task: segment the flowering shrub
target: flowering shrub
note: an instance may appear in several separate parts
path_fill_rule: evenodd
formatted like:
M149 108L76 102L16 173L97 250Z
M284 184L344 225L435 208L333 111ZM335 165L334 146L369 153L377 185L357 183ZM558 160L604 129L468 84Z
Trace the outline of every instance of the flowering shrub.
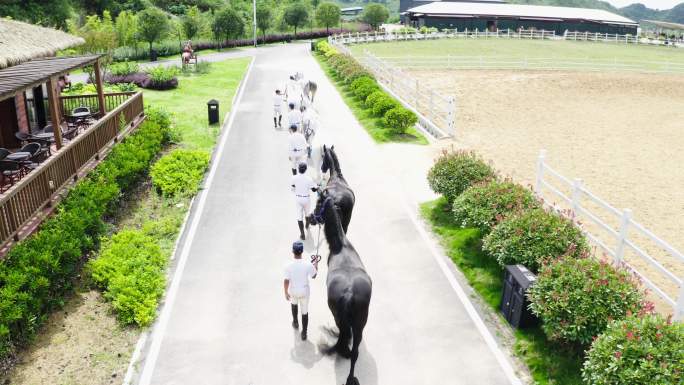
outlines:
M455 151L449 152L444 150L429 172L427 178L430 186L433 191L444 196L450 204L468 188L473 185L480 182L491 180L496 178L496 174L492 167L488 164L475 153L470 151Z
M589 249L586 239L579 229L568 219L539 208L522 212L506 219L496 226L489 235L484 238L483 245L483 250L498 261L501 266L512 264L520 264L524 265L536 273L541 265L543 259L548 258L555 259L565 255L577 258L587 253Z
M485 234L489 233L493 227L508 216L526 210L540 207L540 204L529 190L520 185L508 180L504 181L491 180L492 181L472 186L466 190L454 200L453 205L454 219L464 227L477 227Z
M612 322L603 334L598 337L592 344L583 367L582 376L585 383L595 385L642 384L682 384L684 380L684 324L680 322L673 323L659 315L647 315L642 317L632 316L628 317L624 320Z
M591 258L572 258L568 257L542 265L539 275L535 283L527 293L531 302L530 308L542 321L542 329L550 340L577 343L587 347L594 338L604 331L610 321L624 319L628 314L640 312L643 307L643 294L638 287L638 282L627 270L615 267L609 263Z

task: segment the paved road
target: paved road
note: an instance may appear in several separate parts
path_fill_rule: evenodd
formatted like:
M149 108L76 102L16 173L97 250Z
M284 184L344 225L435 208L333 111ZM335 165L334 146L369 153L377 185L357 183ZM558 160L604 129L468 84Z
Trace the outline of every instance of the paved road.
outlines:
M325 301L325 267L312 288L309 341L303 343L290 326L289 306L282 294L282 270L290 258L289 249L298 232L293 215L294 202L289 189L290 172L286 157L286 132L274 130L271 124L271 94L278 83L282 84L288 74L299 70L319 81L317 107L322 118L323 136L338 149L342 170L358 198L348 235L363 259L374 283L370 314L356 372L362 385L391 384L506 384L510 382L491 348L487 345L417 227L405 200L427 195L425 186L406 192L399 174L406 159L418 146L405 147L406 151L383 150L366 135L303 45L269 47L258 50L253 68L246 82L244 94L233 111L235 115L204 202L193 237L193 225L185 242L189 251L187 261L181 256L182 274L177 273L178 290L172 287L160 320L153 333L151 348L144 349L140 366L144 374L138 383L166 385L204 385L343 384L349 369L349 360L321 355L316 344L331 340L320 327L334 325ZM306 244L307 253L313 250L313 231Z

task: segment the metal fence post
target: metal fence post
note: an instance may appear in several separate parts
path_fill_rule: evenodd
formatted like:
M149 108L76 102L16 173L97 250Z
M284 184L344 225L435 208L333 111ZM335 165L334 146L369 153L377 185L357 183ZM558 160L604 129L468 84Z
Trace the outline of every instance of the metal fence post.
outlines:
M580 205L580 200L582 196L582 180L578 178L573 180L572 201L572 209L575 216L579 213Z
M430 89L429 92L429 113L430 117L434 122L434 90Z
M632 215L632 211L629 209L624 209L623 214L621 219L619 235L618 242L615 253L615 262L619 264L622 262L624 255L624 246L627 239L628 230Z
M546 149L541 149L537 161L537 171L535 187L535 193L540 197L542 197L543 178L544 170L544 165L546 154Z
M416 79L415 82L415 98L414 96L415 103L415 107L417 111L419 108L419 90L420 88L418 79Z
M454 96L449 96L448 103L447 122L450 134L455 137L455 100Z

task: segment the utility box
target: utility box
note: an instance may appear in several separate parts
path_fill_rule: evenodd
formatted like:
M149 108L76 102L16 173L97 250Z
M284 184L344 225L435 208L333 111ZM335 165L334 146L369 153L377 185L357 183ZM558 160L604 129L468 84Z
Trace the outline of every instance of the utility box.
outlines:
M314 51L316 51L316 42L312 40L310 43L311 43L311 49L312 53Z
M523 265L506 265L505 271L503 294L501 306L501 311L508 322L515 328L524 328L536 325L539 321L529 309L529 301L526 295L528 288L532 286L536 280L536 276Z
M208 109L208 120L210 125L219 123L219 103L217 100L213 99L207 103Z

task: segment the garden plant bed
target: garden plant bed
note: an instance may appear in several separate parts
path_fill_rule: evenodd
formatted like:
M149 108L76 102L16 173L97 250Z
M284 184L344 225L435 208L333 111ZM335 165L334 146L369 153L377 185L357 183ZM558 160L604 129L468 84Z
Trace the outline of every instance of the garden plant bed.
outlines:
M478 229L460 227L454 222L450 207L444 198L421 204L421 213L441 242L447 255L464 275L471 286L498 315L501 302L503 282L503 271L495 259L486 257L481 249L482 235ZM548 341L539 327L515 330L515 338L514 353L526 363L534 380L537 384L570 385L581 384L582 353L569 348L563 348ZM506 322L499 316L502 323Z
M19 353L18 364L1 379L11 384L64 384L93 385L120 384L123 380L133 351L142 329L133 326L123 327L118 320L110 302L106 302L100 291L91 290L89 277L83 275L84 279L75 294L66 300L64 308L53 313L29 348ZM206 101L214 97L220 101L222 114L229 113L232 98L247 69L249 58L213 63L209 73L182 77L179 88L171 91L145 91L146 103L172 112L172 138L175 143L167 146L160 156L177 148L188 148L212 151L220 126L208 126L206 116ZM189 208L191 197L163 198L154 191L150 178L142 179L119 205L108 225L107 237L126 229L143 229L157 225L156 238L162 253L166 257L170 256L183 220Z

